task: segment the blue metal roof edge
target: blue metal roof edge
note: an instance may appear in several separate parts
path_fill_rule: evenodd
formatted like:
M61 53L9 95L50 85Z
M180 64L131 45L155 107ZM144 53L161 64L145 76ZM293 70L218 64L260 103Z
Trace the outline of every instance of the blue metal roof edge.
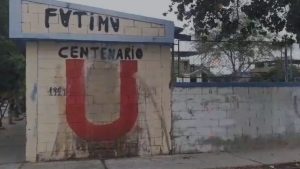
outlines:
M46 34L38 34L22 33L21 16L22 18L22 5L21 7L22 0L10 0L10 14L9 18L10 22L10 38L17 39L25 39L54 40L65 40L86 41L109 42L130 42L153 43L161 43L172 44L174 41L174 35L175 27L172 21L154 18L132 14L125 13L111 10L82 5L64 2L53 0L25 0L31 2L38 3L60 7L97 13L110 16L113 16L125 19L129 19L138 21L165 25L166 36L162 37L142 36L115 35L87 35L59 33L53 34L48 33Z
M9 3L9 36L12 38L16 37L20 37L22 33L22 28L21 21L22 11L21 0L10 0Z
M176 83L175 82L174 87L179 88L195 88L214 87L218 87L222 88L231 87L300 87L300 82L249 82L241 83L235 82L237 83L231 82L227 82L229 83Z

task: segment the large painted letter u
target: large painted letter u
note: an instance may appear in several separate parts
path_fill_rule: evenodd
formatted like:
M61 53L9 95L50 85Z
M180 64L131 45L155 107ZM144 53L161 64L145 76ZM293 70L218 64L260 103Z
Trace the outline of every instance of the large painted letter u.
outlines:
M86 116L86 110L85 73L84 60L71 59L73 60L66 60L67 91L66 106L66 115L67 121L71 129L75 132L77 136L84 140L91 141L110 141L118 139L126 135L134 126L136 122L138 115L138 94L136 80L134 76L137 71L137 61L121 61L121 68L120 79L121 83L120 104L120 118L112 123L103 125L94 124L89 121Z

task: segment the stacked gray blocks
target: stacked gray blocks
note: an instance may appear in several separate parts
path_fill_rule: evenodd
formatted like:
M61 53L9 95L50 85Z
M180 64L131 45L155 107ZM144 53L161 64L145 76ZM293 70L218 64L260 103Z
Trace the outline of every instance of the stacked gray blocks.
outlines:
M210 87L199 87L197 88L174 88L172 95L172 109L173 117L172 121L173 127L173 144L176 153L187 153L210 152L229 150L232 148L227 144L242 144L247 147L246 143L241 141L246 139L251 141L266 140L278 141L283 140L288 140L290 137L297 138L300 131L300 87L226 87L222 88Z

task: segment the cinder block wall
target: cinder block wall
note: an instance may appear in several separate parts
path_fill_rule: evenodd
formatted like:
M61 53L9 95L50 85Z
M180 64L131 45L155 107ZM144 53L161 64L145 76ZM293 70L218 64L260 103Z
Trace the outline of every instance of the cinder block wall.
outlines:
M95 35L100 34L115 35L124 35L150 37L148 36L159 37L163 37L166 33L164 25L157 24L138 21L128 19L124 18L120 18L120 27L117 32L113 31L113 27L109 27L109 31L107 33L103 28L100 32L95 26L99 24L97 18L100 16L107 17L101 14L94 14L94 23L95 27L93 31L90 28L90 16L83 14L81 23L82 25L80 29L78 26L78 17L71 17L67 27L62 26L61 16L59 15L54 16L49 18L49 24L52 25L48 28L45 27L45 10L48 8L58 8L55 6L35 3L28 1L24 0L22 3L22 32L27 33L62 33L79 34ZM65 12L69 9L64 8Z
M171 92L169 88L171 67L171 58L170 47L162 45L116 44L82 43L52 42L27 42L27 68L26 72L27 104L27 138L26 157L28 161L36 161L61 160L77 158L122 157L167 154L171 148L170 134L171 120ZM93 52L89 51L89 58L71 58L72 53L70 49L72 46L92 48L91 47L118 49L130 48L134 50L141 49L144 57L138 59L108 60L103 60L98 52L98 58L94 58ZM65 58L59 56L59 51L64 47L69 47L62 52ZM118 122L122 113L125 120ZM79 55L80 51L72 54ZM133 98L138 99L136 104ZM124 67L123 62L127 62Z
M205 152L228 151L239 151L244 149L263 148L268 148L284 146L294 146L299 144L300 122L300 110L299 106L300 102L300 87L291 87L285 86L277 87L273 84L274 87L252 87L250 83L247 87L212 87L176 88L172 92L173 134L173 146L175 153L190 153Z

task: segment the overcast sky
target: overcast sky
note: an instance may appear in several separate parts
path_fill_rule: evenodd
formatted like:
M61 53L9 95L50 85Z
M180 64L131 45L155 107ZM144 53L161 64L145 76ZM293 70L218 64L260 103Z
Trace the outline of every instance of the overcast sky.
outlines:
M81 4L83 4L89 6L98 7L106 9L116 10L119 11L134 14L157 18L170 20L175 22L178 26L182 25L177 21L175 16L173 15L169 15L166 17L163 16L162 13L166 12L171 1L172 0L59 0L62 1Z

